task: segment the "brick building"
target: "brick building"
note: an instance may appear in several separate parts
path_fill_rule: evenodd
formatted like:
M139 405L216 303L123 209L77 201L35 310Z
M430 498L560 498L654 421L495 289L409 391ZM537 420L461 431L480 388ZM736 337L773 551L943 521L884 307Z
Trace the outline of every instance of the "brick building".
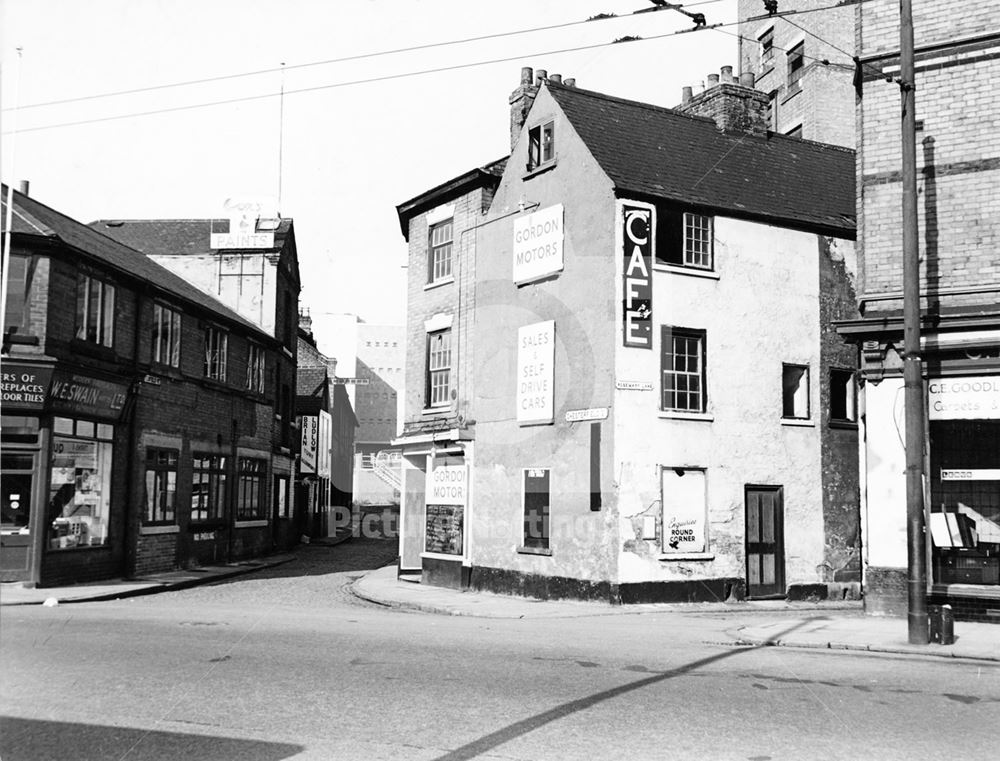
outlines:
M551 597L575 596L623 602L761 597L856 588L859 576L854 352L837 337L832 322L853 316L854 155L850 150L767 132L766 97L722 71L718 85L672 110L579 89L572 80L526 70L511 97L511 157L444 184L397 208L410 245L410 311L401 558L404 570L417 567L428 582ZM435 284L435 262L450 254L455 279ZM437 231L450 226L451 252Z
M930 601L951 603L959 617L999 621L1000 595L1000 164L996 138L1000 131L1000 103L983 85L1000 77L1000 34L997 30L995 2L913 1L916 76L917 162L921 303L927 445L924 461ZM899 85L885 79L899 76L899 7L895 0L871 0L855 7L858 50L863 72L858 99L859 299L862 318L842 326L842 333L861 348L863 379L862 452L866 609L875 614L906 615L907 605L905 458L901 435L903 387L900 100Z
M288 473L281 452L279 370L287 355L281 341L140 253L20 193L15 193L3 345L3 578L44 585L80 582L260 556L282 543L291 516Z
M738 0L739 34L739 71L741 79L752 73L751 84L763 93L767 101L767 117L769 128L775 132L853 148L855 144L854 37L854 5L849 3L839 7L827 0L780 0L779 12L788 14L787 20L779 16L767 16L761 0Z

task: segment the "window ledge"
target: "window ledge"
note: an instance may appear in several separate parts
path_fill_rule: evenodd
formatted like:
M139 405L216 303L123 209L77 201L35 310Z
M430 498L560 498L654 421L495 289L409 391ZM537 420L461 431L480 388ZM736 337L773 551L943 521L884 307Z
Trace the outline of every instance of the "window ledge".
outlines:
M815 427L815 422L810 419L782 419L780 423L784 426L795 427Z
M553 159L547 162L527 171L522 177L522 180L526 180L541 174L556 167L557 159Z
M261 520L249 520L241 521L237 520L234 525L237 528L247 528L264 527L269 524L268 520L265 519Z
M658 558L661 561L710 561L715 559L715 554L711 552L693 552L689 553L661 553Z
M450 405L446 406L424 408L421 412L421 416L447 415L452 412Z
M10 333L4 336L4 342L11 345L23 345L38 346L40 343L38 336L27 334L22 334Z
M654 262L652 266L653 270L668 273L694 277L713 280L720 280L720 275L717 271L677 265Z
M539 548L523 546L518 546L515 551L519 554L524 554L546 556L552 556L552 550L549 548Z
M194 519L189 522L188 529L191 532L203 532L226 527L226 522L224 518L211 518L209 519Z
M445 278L444 278L427 283L423 286L423 290L426 291L442 286L454 283L454 276L450 276Z
M801 85L796 85L789 89L786 95L781 99L780 103L783 105L789 101L797 95L803 91Z
M830 428L849 430L858 430L858 423L855 421L833 419L829 423Z
M175 525L150 525L146 526L140 526L140 535L146 535L169 534L179 533L179 526Z
M671 411L659 410L658 417L662 419L691 420L689 421L714 422L714 415L710 413L695 413L676 411Z

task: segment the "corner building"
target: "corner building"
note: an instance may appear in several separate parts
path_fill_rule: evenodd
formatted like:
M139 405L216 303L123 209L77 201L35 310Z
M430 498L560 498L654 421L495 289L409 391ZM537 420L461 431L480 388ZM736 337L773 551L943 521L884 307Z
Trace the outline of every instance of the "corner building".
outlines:
M831 323L853 316L853 151L773 134L766 126L766 97L723 71L719 85L671 110L579 89L574 81L525 70L511 100L513 146L486 213L452 236L463 242L462 268L474 270L473 299L443 301L422 319L427 349L409 358L407 367L424 372L424 397L409 399L432 418L442 357L434 351L438 334L467 324L464 340L451 342L445 365L471 375L471 389L457 386L465 428L423 434L429 454L421 493L404 493L404 519L422 525L421 569L424 581L549 598L574 597L617 603L738 599L855 592L859 576L854 353L840 341ZM449 213L447 204L408 219L412 254L415 236L434 248L433 223ZM475 456L470 464L442 450L474 425Z
M996 5L984 0L968 3L913 0L917 136L916 140L920 271L921 347L924 372L925 450L923 460L929 604L951 604L958 619L1000 622L1000 165L995 144L1000 124L1000 105L994 97L982 94L982 84L1000 77L1000 35L996 27ZM860 347L863 378L862 448L865 602L868 613L901 616L907 613L907 545L903 434L902 202L899 86L884 79L899 76L899 7L893 0L871 0L856 7L856 31L863 78L858 87L859 297L861 319L841 325L841 333Z

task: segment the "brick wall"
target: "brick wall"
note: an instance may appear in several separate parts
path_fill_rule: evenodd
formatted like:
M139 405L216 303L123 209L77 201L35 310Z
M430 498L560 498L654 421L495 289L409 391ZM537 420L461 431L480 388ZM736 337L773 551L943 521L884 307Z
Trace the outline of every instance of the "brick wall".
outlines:
M1000 287L1000 152L995 139L1000 130L1000 105L988 85L1000 76L1000 36L996 36L995 5L985 0L971 3L914 1L914 29L917 58L916 88L918 208L922 288L960 292L926 301L924 307L995 305ZM893 0L874 0L857 7L858 43L864 57L882 53L886 57L870 59L858 112L861 135L858 157L862 270L861 297L880 296L868 310L900 309L902 288L901 223L901 155L899 125L900 103L899 86L877 78L876 71L898 76L898 4ZM959 46L959 40L993 32L993 51Z

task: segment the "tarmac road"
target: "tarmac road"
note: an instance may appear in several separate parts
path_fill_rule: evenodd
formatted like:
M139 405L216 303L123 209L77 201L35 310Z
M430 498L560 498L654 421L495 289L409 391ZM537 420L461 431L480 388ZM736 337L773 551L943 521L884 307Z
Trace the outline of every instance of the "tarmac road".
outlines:
M336 547L302 546L292 563L212 585L113 602L4 608L0 646L0 756L5 761L152 759L268 761L282 759L687 759L844 759L985 758L995 751L1000 723L1000 666L958 660L736 646L727 632L737 622L733 614L666 612L553 619L491 620L406 612L359 601L349 592L352 579L395 558L395 542L360 538Z

